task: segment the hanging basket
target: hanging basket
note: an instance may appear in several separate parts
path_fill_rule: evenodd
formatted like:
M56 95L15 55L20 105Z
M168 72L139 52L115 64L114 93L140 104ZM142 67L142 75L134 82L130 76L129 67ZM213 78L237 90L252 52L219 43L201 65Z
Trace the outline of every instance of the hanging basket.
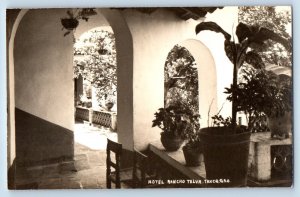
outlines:
M73 30L73 29L77 28L77 27L79 23L80 22L76 19L72 18L63 18L62 20L61 18L61 23L65 29L69 30Z

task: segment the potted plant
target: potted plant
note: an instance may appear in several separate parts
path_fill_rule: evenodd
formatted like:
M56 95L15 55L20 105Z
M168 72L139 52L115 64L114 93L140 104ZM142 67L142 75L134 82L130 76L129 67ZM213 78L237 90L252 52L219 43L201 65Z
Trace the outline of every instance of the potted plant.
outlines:
M199 130L197 130L194 134L194 132L188 135L187 143L184 145L182 149L183 151L186 163L186 166L192 166L190 167L200 166L203 159L202 148L199 134Z
M105 105L108 111L112 111L111 110L113 107L115 103L116 97L115 99L115 95L113 95L105 94L106 99L105 100Z
M182 102L177 101L173 103L167 107L158 109L158 112L155 113L155 119L151 122L153 122L152 127L156 126L162 129L161 136L161 141L163 145L167 151L175 151L179 149L183 143L186 137L187 133L193 132L192 130L194 126L191 124L195 124L194 118L199 115L194 115L192 111Z
M84 20L87 22L90 16L97 14L94 9L90 8L88 9L75 9L67 10L67 13L68 17L66 18L61 18L61 23L63 26L67 31L64 35L65 36L69 34L70 34L70 32L77 28L77 27L79 24L79 20Z
M253 122L256 122L257 114L264 114L267 118L268 122L268 126L271 132L271 137L275 137L280 139L289 138L289 131L291 131L291 121L292 99L292 84L291 78L287 75L282 74L278 75L272 71L268 71L264 69L255 70L252 68L247 68L242 70L242 82L238 84L239 93L237 92L239 99L237 100L239 108L238 110L243 111L249 116L249 127L253 127ZM231 94L233 89L228 88L226 93ZM230 95L228 99L231 99Z
M250 136L250 132L244 127L237 126L236 120L236 116L238 109L237 101L239 98L237 97L238 87L238 69L246 62L250 64L255 68L262 68L264 65L262 59L255 51L259 48L266 48L265 41L270 39L279 43L289 50L291 47L290 43L269 29L257 26L249 26L243 23L239 23L236 29L237 40L225 31L217 24L213 22L202 22L196 26L196 32L197 34L203 31L208 30L223 34L225 39L224 44L224 49L227 56L233 64L233 79L231 87L232 89L231 99L232 103L232 117L224 119L229 121L222 122L216 127L212 127L202 128L200 133L201 143L202 143L206 172L206 178L213 179L225 178L229 180L229 183L217 185L221 187L245 186L247 181L247 174Z

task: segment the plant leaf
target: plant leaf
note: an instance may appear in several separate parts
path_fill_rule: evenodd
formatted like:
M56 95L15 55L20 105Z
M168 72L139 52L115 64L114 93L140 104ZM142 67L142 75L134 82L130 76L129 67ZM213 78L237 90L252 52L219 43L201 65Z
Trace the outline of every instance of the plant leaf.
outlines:
M69 33L70 35L70 31L66 31L68 32L64 33L64 37L68 35Z
M234 62L234 56L236 56L235 45L235 43L228 40L225 40L224 43L224 48L226 55L233 64Z
M236 28L236 34L238 38L239 42L240 43L247 38L251 37L253 36L253 32L251 30L249 26L243 23L239 23L237 27Z
M281 44L289 51L291 51L292 46L290 41L282 37L278 34L269 29L262 27L253 25L251 26L247 25L243 23L239 23L239 24L236 29L236 34L238 38L240 43L246 39L247 37L251 44L250 47L254 46L257 48L265 48L265 41L269 40L269 39Z
M229 34L225 31L217 24L213 22L203 22L199 24L196 27L196 34L197 34L202 31L207 30L213 31L217 33L222 33L224 36L226 40L230 40L231 36L230 34Z

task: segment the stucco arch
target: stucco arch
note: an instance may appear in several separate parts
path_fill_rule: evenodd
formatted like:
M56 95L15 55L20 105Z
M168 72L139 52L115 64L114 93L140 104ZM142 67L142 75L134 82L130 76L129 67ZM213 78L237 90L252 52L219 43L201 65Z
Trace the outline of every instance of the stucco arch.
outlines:
M194 39L188 39L179 43L180 46L184 47L191 53L194 58L197 65L198 72L199 94L199 112L201 116L200 123L202 127L206 127L208 122L208 112L210 112L210 116L216 115L217 111L217 81L216 68L214 60L212 55L210 51L201 41Z
M72 78L73 50L73 41L72 36L63 37L63 33L61 30L60 18L64 17L67 9L50 9L46 10L21 10L17 15L16 20L12 22L10 37L8 44L8 99L9 97L8 106L9 115L8 124L8 167L12 166L12 164L16 157L16 146L15 111L16 107L20 108L24 111L30 113L35 116L70 131L72 130L74 109L73 107L73 88L70 88L73 83ZM126 22L119 10L107 9L97 9L98 14L103 15L115 33L116 41L118 69L117 73L120 84L118 88L118 98L119 120L118 125L122 130L119 133L119 141L125 145L124 147L130 149L133 147L133 136L128 136L129 132L122 133L123 130L128 130L132 131L132 105L132 86L133 50L131 34ZM46 90L42 90L44 84L52 81L51 69L58 69L47 63L52 61L52 64L60 64L62 70L56 70L60 80L64 77L68 80L68 91L62 94L62 104L57 104L58 96L56 92L64 92L62 91L56 91L49 86ZM36 52L40 45L41 52L46 49L46 53L52 50L55 54L53 59L49 58L49 53L39 59L40 63L45 65L39 68L33 66L38 64L34 53L22 58L27 59L24 64L21 59L15 59L15 53L19 51L18 57L20 57L20 50L22 50L27 53L25 43L22 49L18 49L21 46L16 46L15 40L18 33L22 38L18 38L20 44L22 40L29 46L29 52L34 45ZM25 72L26 77L37 81L32 81L37 97L42 95L49 100L33 99L26 92L26 82L21 83L22 77L14 76L19 72L15 71L16 67L16 60L20 70L29 66L29 70ZM37 75L30 77L31 70L41 74L50 73L45 76L40 76ZM54 114L58 109L62 109L64 107L68 113L62 113ZM39 19L46 17L49 23L44 25ZM19 80L17 89L22 91L17 93L15 80ZM46 35L52 43L45 43L42 41L47 40ZM53 86L60 88L58 84L54 84ZM74 146L71 141L68 146ZM63 147L57 147L58 152ZM35 25L42 25L40 29ZM70 99L64 94L72 96ZM55 110L51 108L51 106L56 106ZM49 25L52 21L55 25ZM47 14L41 12L48 11ZM43 69L48 69L46 73ZM61 84L66 83L63 80ZM29 34L21 34L25 32ZM21 89L24 85L24 90ZM57 39L54 43L55 37ZM22 29L19 28L23 25Z
M14 52L13 54L14 48L14 41L17 30L20 23L25 14L28 12L28 9L24 9L19 12L16 17L10 30L7 50L8 67L7 65L8 73L8 89L7 94L8 102L7 100L8 106L8 130L7 134L8 136L8 147L7 145L8 151L7 150L8 157L7 155L8 161L8 167L12 166L15 158L16 157L15 130L15 100L14 79Z
M117 77L118 81L117 90L117 100L118 116L117 114L118 122L118 139L120 143L122 143L124 148L131 150L133 149L133 82L133 43L132 34L127 22L122 14L120 10L115 9L103 8L96 9L98 14L90 18L88 22L82 22L77 28L75 33L75 37L79 38L82 33L88 30L98 27L102 25L108 25L112 28L115 38L116 43L117 63Z

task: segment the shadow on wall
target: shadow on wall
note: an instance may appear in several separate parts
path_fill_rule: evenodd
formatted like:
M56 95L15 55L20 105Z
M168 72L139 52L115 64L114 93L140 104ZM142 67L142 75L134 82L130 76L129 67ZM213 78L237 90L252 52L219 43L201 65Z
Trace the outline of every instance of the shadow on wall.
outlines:
M72 160L74 155L74 137L73 132L67 129L42 119L26 112L16 108L15 112L16 128L16 162L17 166L25 166L40 165L54 163L61 161Z

